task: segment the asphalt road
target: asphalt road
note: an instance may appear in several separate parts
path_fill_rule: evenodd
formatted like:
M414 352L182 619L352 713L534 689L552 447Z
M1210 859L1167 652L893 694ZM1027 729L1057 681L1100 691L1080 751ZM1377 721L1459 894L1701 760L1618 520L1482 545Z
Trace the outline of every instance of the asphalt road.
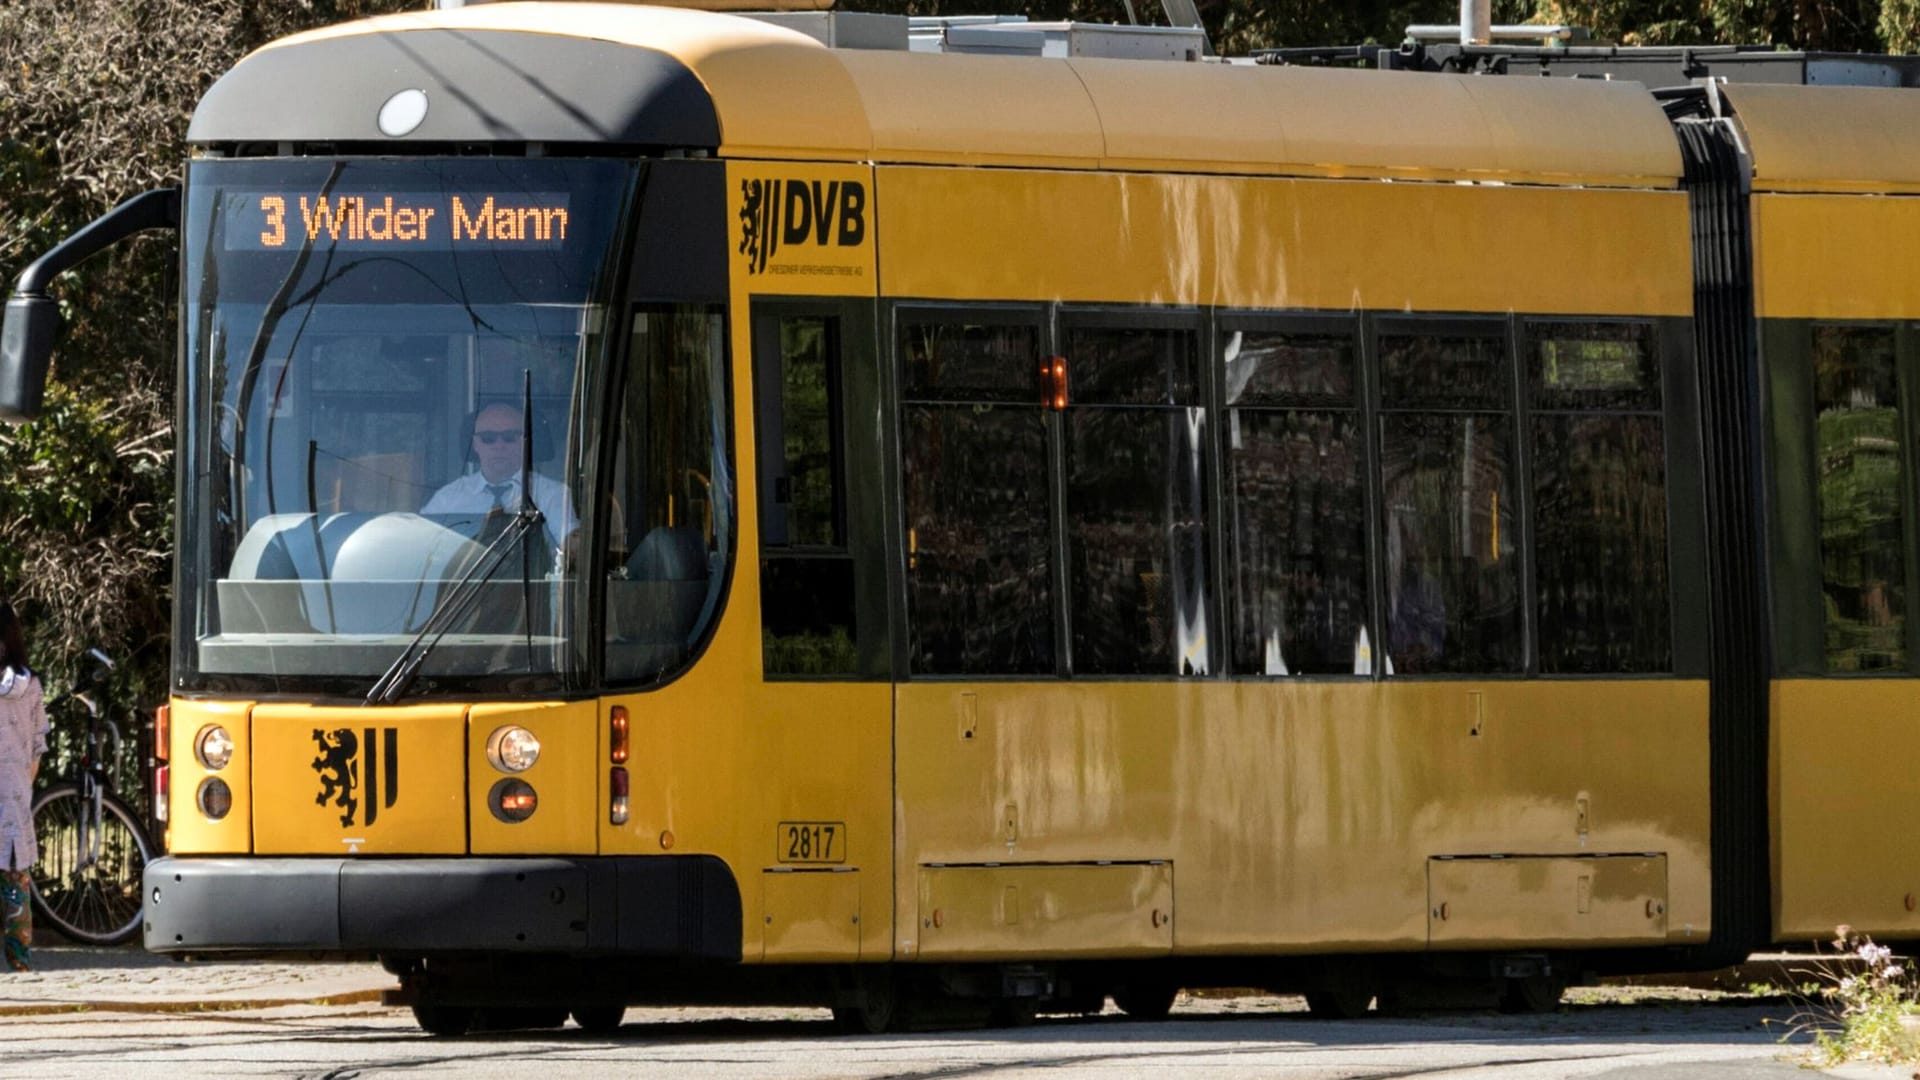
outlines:
M439 1040L419 1033L408 1012L365 1002L188 1012L84 1011L14 1015L0 1020L0 1077L110 1076L120 1080L197 1076L526 1078L531 1074L724 1078L797 1077L1062 1078L1180 1077L1345 1080L1352 1078L1606 1078L1610 1080L1806 1078L1804 1047L1780 1042L1793 1006L1785 1000L1740 998L1717 1001L1655 993L1638 1001L1577 999L1551 1015L1523 1017L1476 1013L1333 1022L1311 1020L1297 998L1183 999L1171 1020L1139 1024L1114 1013L1082 1020L1047 1020L1024 1029L855 1037L839 1034L823 1011L764 1009L632 1009L613 1036L590 1036L573 1028ZM1853 1068L1839 1075L1905 1080L1913 1070Z

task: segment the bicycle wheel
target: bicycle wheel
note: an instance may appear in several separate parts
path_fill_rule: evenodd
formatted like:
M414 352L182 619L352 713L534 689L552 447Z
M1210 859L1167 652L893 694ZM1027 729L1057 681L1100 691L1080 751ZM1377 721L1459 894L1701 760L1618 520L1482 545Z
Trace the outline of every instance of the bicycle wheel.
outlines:
M110 946L130 940L141 929L143 870L151 854L150 843L133 815L117 798L102 794L100 821L91 822L91 810L76 784L52 786L35 799L32 808L39 858L32 870L32 898L36 915L79 943Z

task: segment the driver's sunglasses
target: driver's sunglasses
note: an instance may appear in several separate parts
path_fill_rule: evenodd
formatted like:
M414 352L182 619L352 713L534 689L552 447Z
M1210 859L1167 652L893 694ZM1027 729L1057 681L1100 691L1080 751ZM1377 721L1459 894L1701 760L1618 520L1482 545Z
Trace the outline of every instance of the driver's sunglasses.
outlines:
M520 441L521 433L515 430L495 431L481 431L475 430L474 437L480 442L489 445L500 443L514 443Z

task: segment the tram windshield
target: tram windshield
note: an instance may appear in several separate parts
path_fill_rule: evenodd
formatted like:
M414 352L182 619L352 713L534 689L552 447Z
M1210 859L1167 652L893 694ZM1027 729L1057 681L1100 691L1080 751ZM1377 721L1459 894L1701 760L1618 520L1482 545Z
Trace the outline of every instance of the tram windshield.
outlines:
M434 644L416 685L447 690L552 689L579 667L575 566L593 372L602 348L619 226L635 180L632 164L589 160L471 158L423 160L204 160L191 167L183 232L187 366L176 676L180 689L364 691L426 630ZM509 531L513 518L537 508L541 526ZM487 570L481 557L499 542L512 546Z

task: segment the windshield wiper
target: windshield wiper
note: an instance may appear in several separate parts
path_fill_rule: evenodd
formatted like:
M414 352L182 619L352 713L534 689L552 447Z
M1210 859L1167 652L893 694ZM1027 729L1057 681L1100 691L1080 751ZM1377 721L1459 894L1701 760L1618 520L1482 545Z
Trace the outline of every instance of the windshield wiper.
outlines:
M468 613L481 594L479 585L487 581L516 545L521 546L524 617L532 621L530 549L524 542L531 530L542 525L546 517L531 498L531 451L532 427L530 370L524 372L521 494L518 507L510 521L467 571L439 596L424 625L367 693L364 705L385 705L395 703L408 689L431 652L458 621Z

